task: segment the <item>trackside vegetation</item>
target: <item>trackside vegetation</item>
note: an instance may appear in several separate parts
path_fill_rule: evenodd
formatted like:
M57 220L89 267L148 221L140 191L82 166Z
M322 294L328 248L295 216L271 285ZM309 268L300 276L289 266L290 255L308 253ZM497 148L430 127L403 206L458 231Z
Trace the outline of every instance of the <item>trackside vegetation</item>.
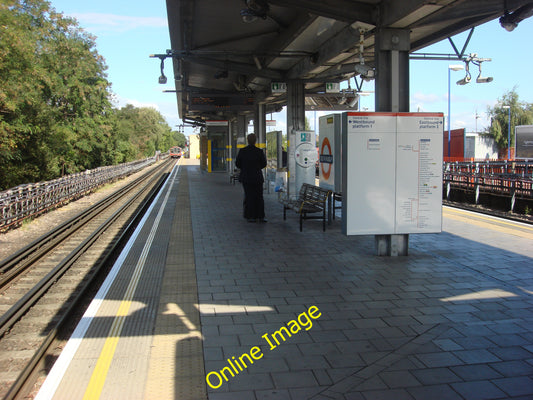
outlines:
M166 150L174 145L185 145L185 136L181 133L172 131L161 114L153 108L138 108L128 105L120 109L113 107L111 85L107 79L105 59L96 51L95 38L80 27L77 21L58 12L46 0L1 0L0 8L0 191L20 184L52 179L64 175L98 167L125 162L153 155L156 150Z

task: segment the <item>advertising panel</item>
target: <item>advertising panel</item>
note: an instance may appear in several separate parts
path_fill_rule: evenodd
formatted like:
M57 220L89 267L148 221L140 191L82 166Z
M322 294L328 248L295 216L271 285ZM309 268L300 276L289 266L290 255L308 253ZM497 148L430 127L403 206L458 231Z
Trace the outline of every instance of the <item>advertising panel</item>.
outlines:
M320 117L319 122L319 186L326 189L331 190L338 193L342 193L342 180L341 173L342 169L341 160L341 147L342 143L341 138L341 114L331 114Z
M515 158L520 159L533 159L533 125L525 125L521 126L515 126Z

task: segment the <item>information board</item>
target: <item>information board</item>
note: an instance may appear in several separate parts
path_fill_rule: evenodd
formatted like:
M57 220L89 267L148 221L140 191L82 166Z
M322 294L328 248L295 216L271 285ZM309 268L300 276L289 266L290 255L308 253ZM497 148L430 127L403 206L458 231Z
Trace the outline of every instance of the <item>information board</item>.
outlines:
M418 114L399 114L397 118L396 187L396 233L411 233L440 232L442 224L442 158L443 152L442 143L443 117L438 115L423 115Z
M443 113L354 113L343 113L343 163L343 232L348 235L373 234L377 235L440 232L442 228L442 147Z

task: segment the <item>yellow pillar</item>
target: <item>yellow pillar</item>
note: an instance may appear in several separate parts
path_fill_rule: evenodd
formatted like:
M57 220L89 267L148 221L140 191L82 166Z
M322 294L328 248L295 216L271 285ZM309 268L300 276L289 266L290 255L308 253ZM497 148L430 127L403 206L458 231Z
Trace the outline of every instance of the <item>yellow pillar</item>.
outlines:
M208 140L208 172L211 173L212 171L212 140Z

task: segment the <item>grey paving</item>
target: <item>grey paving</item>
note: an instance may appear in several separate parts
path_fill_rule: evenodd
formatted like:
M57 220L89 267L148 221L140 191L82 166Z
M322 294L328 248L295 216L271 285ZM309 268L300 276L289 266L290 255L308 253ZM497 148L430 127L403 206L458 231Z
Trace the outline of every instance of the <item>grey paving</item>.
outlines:
M533 250L531 234L513 233L511 228L495 230L483 225L445 217L443 234L410 235L410 256L394 258L374 256L373 236L347 237L341 234L338 218L322 232L320 221L306 221L300 234L296 214L289 214L285 222L275 193L265 195L267 224L249 223L242 218L242 187L228 183L227 175L201 173L197 166L188 166L191 215L206 372L226 370L227 379L216 389L208 387L208 399L395 399L533 399ZM319 317L314 319L301 315L313 306L318 308ZM262 355L251 363L247 357L256 345ZM249 363L243 368L233 362L240 357Z

